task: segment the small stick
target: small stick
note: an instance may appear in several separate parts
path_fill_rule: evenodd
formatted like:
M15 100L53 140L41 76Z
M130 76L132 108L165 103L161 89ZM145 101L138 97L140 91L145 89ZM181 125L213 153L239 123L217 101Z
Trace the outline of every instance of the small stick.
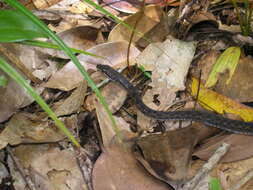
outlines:
M195 188L210 172L217 164L220 160L227 152L229 150L230 144L224 143L215 151L215 152L211 157L206 164L203 165L203 166L195 176L194 178L186 183L181 190L191 190L195 189Z
M22 165L19 161L17 157L16 158L12 151L9 145L6 148L7 151L14 164L14 167L16 167L21 176L25 182L27 186L28 189L31 190L35 190L37 189L35 184L33 182L31 178L31 176L27 175L25 171L25 170Z
M237 190L241 189L241 187L249 181L253 176L253 170L249 170L238 182L239 183L237 183L233 186L229 189L231 190Z

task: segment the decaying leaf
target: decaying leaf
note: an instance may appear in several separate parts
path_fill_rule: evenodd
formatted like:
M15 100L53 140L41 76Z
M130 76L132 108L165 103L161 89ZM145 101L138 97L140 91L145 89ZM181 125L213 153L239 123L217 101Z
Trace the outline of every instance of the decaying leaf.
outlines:
M19 167L23 167L27 173L24 174L27 175L32 176L33 183L34 183L37 189L46 190L86 190L85 181L84 181L78 165L76 161L75 155L73 151L66 149L61 151L58 147L51 145L23 145L13 149L13 153L20 163ZM17 169L15 165L11 164L12 161L9 157L8 162L11 167L10 169L13 176L16 176L19 170ZM17 189L22 189L21 185L14 182L14 186L18 185L20 187ZM26 188L24 183L23 189L27 189Z
M239 102L251 102L253 99L253 84L250 77L253 75L253 66L252 62L253 62L251 57L245 57L241 56L241 57L234 73L228 85L227 81L229 77L229 73L227 72L220 74L219 75L219 79L214 87L214 90L219 93L229 97ZM220 53L217 51L209 51L198 62L198 70L201 70L201 80L204 85ZM199 78L199 72L194 74L195 78Z
M22 143L35 143L52 142L56 142L63 139L66 136L50 121L43 121L43 118L38 117L34 114L25 113L20 112L13 116L10 121L6 124L5 129L1 132L0 137L0 148L2 149L8 144L12 145L16 145Z
M144 103L155 110L167 110L172 104L175 99L177 91L185 89L185 80L191 61L193 58L195 50L195 45L191 42L185 42L172 38L174 37L169 36L165 42L152 44L145 49L137 58L137 64L144 66L146 70L152 71L152 83L149 84L153 88L147 91L143 98ZM146 121L142 119L143 115L139 113L138 121L138 125L143 126L147 129L150 124L149 120ZM158 105L154 103L154 97L155 95L160 104Z

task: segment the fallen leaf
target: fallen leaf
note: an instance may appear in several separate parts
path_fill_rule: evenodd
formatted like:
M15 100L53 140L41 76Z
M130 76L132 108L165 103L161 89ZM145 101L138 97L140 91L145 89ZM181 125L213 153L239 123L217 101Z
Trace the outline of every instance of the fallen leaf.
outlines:
M137 58L137 64L140 66L144 66L145 70L152 71L152 81L149 85L153 88L146 92L143 98L144 103L151 108L158 110L167 110L172 104L176 96L176 92L185 89L185 80L191 61L193 58L195 50L195 45L191 42L185 42L175 39L172 37L168 37L168 39L162 43L157 43L149 45ZM138 124L146 129L149 128L150 123L150 119L145 116L146 122L142 113L138 112ZM159 101L158 105L154 103L154 96L158 96L155 98Z
M217 92L224 95L229 97L239 102L251 102L253 99L253 84L250 77L251 77L253 73L253 69L252 58L248 57L243 57L242 55L234 73L229 84L225 84L229 77L229 74L226 72L222 74L219 74L219 79L213 89ZM215 62L219 55L219 52L215 51L210 51L198 61L198 68L202 71L201 74L201 80L203 84L205 83L212 69ZM199 77L199 71L197 74L197 72L193 75L197 78Z
M132 134L128 132L121 133L124 138L125 144L116 144L117 140L113 142L109 147L107 147L106 151L100 155L96 162L94 166L92 175L93 183L94 190L109 190L114 189L127 190L131 189L132 190L167 190L171 188L163 182L155 178L145 170L141 164L137 161L131 149L132 145L131 138Z
M123 105L127 97L127 91L121 86L116 83L109 83L109 84L102 88L101 89L101 93L106 99L106 101L112 113L114 113L118 111ZM86 99L85 103L88 110L90 111L94 110L95 106L94 102L96 98L96 95L94 94L91 95L86 98Z
M69 97L54 104L53 109L56 115L59 116L69 115L75 113L76 113L81 110L82 105L85 98L85 94L87 89L87 85L86 81L84 81L79 84L79 88L78 86Z
M229 84L237 66L240 56L241 51L239 47L231 47L227 49L221 54L216 63L213 67L205 84L205 87L211 87L215 85L218 79L218 74L222 73L226 71L229 72L229 77L226 82L226 84Z
M96 111L100 127L101 134L103 142L103 146L105 147L109 146L113 138L116 134L116 131L112 124L112 122L104 108L98 101L95 101L94 104ZM126 121L119 117L114 116L114 118L116 122L117 127L119 131L122 130L130 131L129 125ZM107 97L105 97L106 99L107 101Z
M253 140L252 136L239 135L235 134L227 134L223 135L220 135L209 138L201 142L199 142L199 148L195 149L193 154L201 159L206 160L208 160L210 157L221 144L225 142L231 145L231 147L226 155L221 159L220 163L227 162L232 162L246 159L252 157L253 153L253 150L250 149L251 145L253 145Z
M188 170L191 159L192 153L193 148L197 142L197 138L198 133L196 129L192 127L186 127L186 128L170 131L160 134L150 134L145 137L139 138L137 142L141 149L143 154L144 158L159 175L166 180L171 181L175 184L179 184L183 182L187 177Z
M89 52L105 58L105 59L85 55L81 55L77 56L79 60L86 70L93 69L91 70L96 70L96 64L110 64L113 66L121 64L126 62L127 58L127 53L128 43L124 41L120 41L116 42L111 42L97 45L86 51ZM83 76L81 75L79 71L74 64L70 61L60 70L55 73L44 86L50 88L56 88L61 90L68 91L77 87L79 83L83 80ZM140 52L137 48L132 45L130 52L130 60L135 59Z
M8 144L12 145L16 145L22 143L35 143L52 142L56 142L63 139L66 136L50 121L45 121L37 115L21 112L16 114L11 118L11 119L6 125L4 130L1 132L0 137L0 148L2 149Z
M215 111L218 113L222 114L226 113L230 113L238 115L245 121L252 121L253 119L253 109L249 107L236 102L231 99L227 97L217 93L211 90L204 88L203 85L199 84L198 80L194 78L192 78L192 94L195 98L196 97L198 93L198 100L201 105L206 108L206 109Z
M102 0L106 3L105 4L110 6L119 11L126 13L135 13L139 10L138 8L141 4L141 2L135 1L137 2L133 3L126 1L110 0Z
M76 161L75 155L72 151L67 149L61 150L57 147L52 145L47 145L24 145L14 148L13 149L13 153L27 173L25 175L33 176L31 178L37 189L46 190L52 189L57 190L86 190L85 182ZM11 168L11 172L14 177L18 171L16 167L10 164ZM8 163L10 163L11 159L8 159ZM16 184L14 181L14 186ZM22 188L25 189L25 187Z
M91 48L98 44L103 43L104 41L103 37L100 30L94 27L90 26L78 26L64 31L57 34L69 47L85 51L86 50ZM52 49L48 49L42 48L40 49L44 54L48 54L53 57L56 57L64 59L69 59L69 58L63 51Z
M0 113L1 111L0 118L0 122L6 121L9 117L13 115L18 109L26 106L32 103L34 100L28 95L26 90L15 82L15 81L8 76L2 73L2 71L0 71L0 75L1 74L7 78L8 82L7 86L3 87L4 86L0 86L0 103L1 101L0 108ZM39 88L38 93L40 93L42 89L40 89Z
M161 8L158 6L150 6L145 8L145 10L144 14L143 14L140 19L140 15L143 13L138 12L135 14L130 16L123 20L124 22L132 27L134 27L136 20L138 20L138 23L135 30L142 33L143 34L139 35L135 34L133 38L132 42L135 42L142 38L144 34L151 30L153 27L159 23L161 19L163 14ZM129 41L132 31L128 29L123 25L119 22L111 31L108 38L108 41L115 41L124 40Z

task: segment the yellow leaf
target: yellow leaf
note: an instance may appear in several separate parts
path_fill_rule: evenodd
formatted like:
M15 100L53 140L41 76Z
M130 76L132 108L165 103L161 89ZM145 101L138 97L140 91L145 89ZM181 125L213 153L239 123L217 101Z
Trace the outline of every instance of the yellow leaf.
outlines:
M230 113L235 114L239 116L245 121L252 121L253 119L253 109L249 107L239 103L229 98L211 90L206 88L201 84L199 86L199 82L197 78L192 78L192 83L191 88L193 97L196 97L198 92L198 102L205 108L216 112L222 114L226 113Z

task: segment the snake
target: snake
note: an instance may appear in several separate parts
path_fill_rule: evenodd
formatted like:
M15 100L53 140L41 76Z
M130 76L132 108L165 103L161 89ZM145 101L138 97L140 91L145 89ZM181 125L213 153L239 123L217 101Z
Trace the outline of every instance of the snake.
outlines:
M245 121L229 119L224 117L220 114L217 114L213 112L201 111L192 110L178 111L159 111L152 109L145 104L142 100L140 91L135 87L121 74L110 66L102 64L98 64L96 69L104 74L111 80L121 85L127 92L129 97L131 97L134 101L135 106L136 105L137 109L141 111L145 115L151 118L158 120L164 120L193 121L200 122L208 126L218 128L222 130L227 131L233 133L245 135L253 135L253 122L245 122Z

